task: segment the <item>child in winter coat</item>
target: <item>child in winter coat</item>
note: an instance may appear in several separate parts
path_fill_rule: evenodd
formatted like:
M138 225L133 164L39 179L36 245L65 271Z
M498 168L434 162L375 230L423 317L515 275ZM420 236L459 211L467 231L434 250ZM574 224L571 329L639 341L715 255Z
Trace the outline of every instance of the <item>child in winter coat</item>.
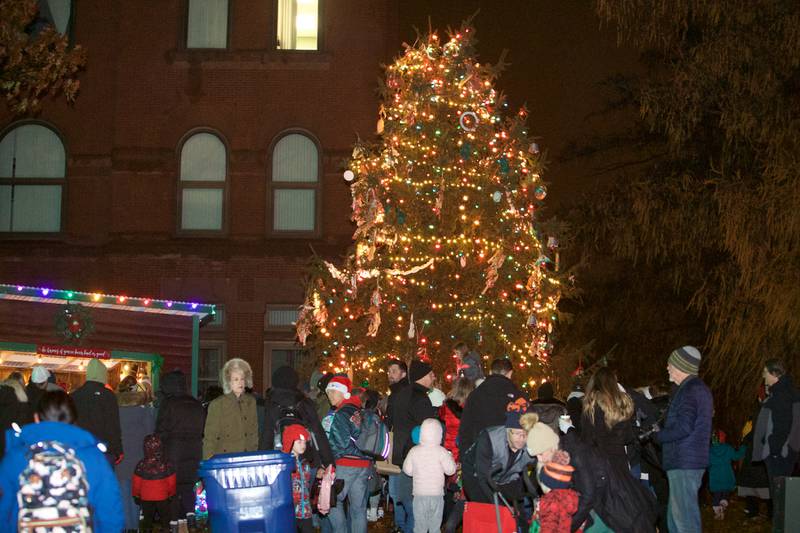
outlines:
M295 520L298 532L307 533L312 533L314 529L312 523L311 489L313 480L311 467L307 460L303 458L310 435L306 428L298 424L292 424L285 428L282 435L282 449L284 453L292 453L296 467L292 475L292 486L295 515Z
M709 475L709 490L712 494L712 504L716 520L723 520L728 503L729 494L736 488L736 480L732 465L733 461L742 460L747 447L742 446L737 450L725 442L724 434L716 430L712 436L712 442L710 450L708 471Z
M456 469L456 465L450 452L440 445L442 438L442 425L438 420L430 418L423 421L420 430L419 444L415 446L410 450L403 463L403 470L405 474L413 478L413 495L414 533L440 532L444 506L444 492L445 476L453 475Z
M151 529L156 514L158 514L160 524L165 529L169 529L170 515L170 502L176 491L176 474L172 464L166 461L163 456L162 442L158 434L151 434L146 436L143 443L144 451L144 458L137 463L132 480L132 495L142 509L143 515L143 530Z
M540 528L540 533L570 533L572 518L578 508L579 494L571 488L574 469L569 463L569 453L562 451L555 451L551 461L546 463L538 474L539 483L545 495L539 499L538 517Z

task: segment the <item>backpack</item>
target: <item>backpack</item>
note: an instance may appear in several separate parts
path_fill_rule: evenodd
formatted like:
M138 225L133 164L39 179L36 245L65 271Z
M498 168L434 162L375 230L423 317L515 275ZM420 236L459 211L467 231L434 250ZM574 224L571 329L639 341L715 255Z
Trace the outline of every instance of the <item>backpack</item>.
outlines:
M92 532L91 515L88 498L89 487L86 470L82 461L77 457L74 449L57 441L40 441L30 446L26 454L27 464L18 477L19 487L17 494L18 510L18 531L27 533L56 530L66 533L88 533Z
M361 409L361 421L360 432L356 441L356 445L362 453L376 460L385 460L389 457L391 450L391 442L388 428L378 413L373 409Z
M305 428L309 432L311 443L314 449L318 449L315 435L309 428L302 416L299 403L291 406L285 406L276 404L272 404L273 412L273 449L282 450L282 435L285 428L291 425L299 425Z

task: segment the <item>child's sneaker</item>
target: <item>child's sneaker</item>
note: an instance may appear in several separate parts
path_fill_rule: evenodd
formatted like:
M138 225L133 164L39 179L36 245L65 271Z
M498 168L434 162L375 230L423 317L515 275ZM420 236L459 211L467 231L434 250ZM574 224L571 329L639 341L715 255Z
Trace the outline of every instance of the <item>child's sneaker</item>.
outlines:
M378 518L378 512L377 508L369 508L367 511L367 518L368 522L377 522Z
M380 519L384 517L384 511L383 507L378 507L377 514L378 514L378 518Z
M721 506L714 506L712 507L714 512L714 519L717 520L724 520L724 507L720 505Z

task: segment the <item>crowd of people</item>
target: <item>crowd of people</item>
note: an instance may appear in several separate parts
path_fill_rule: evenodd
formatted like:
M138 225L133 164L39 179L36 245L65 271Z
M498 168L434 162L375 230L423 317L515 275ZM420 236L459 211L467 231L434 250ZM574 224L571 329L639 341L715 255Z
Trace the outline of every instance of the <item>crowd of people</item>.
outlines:
M392 530L410 533L453 531L474 519L484 504L503 509L503 518L528 531L532 522L545 532L601 532L701 532L700 491L706 471L714 516L722 519L734 490L745 499L748 514L759 516L759 502L772 502L779 478L793 474L800 450L800 397L781 359L769 359L762 370L764 385L738 447L715 425L713 394L698 375L702 354L691 345L676 349L665 360L669 382L635 389L622 386L612 368L600 367L585 383L577 380L564 403L556 397L552 384L543 382L531 399L514 382L514 369L509 358L494 359L485 370L481 357L461 342L454 347L458 370L445 395L429 362L387 360L388 394L353 385L349 375L314 373L306 383L290 366L273 370L271 388L262 396L254 392L251 366L241 358L229 359L221 372L221 390L210 390L204 402L190 395L183 372L165 372L156 395L135 378L125 378L113 392L108 385L107 367L94 359L87 366L85 383L67 395L44 367L35 367L27 384L17 372L0 383L0 420L6 433L0 449L0 523L68 528L88 524L99 533L168 526L194 511L199 461L223 453L278 449L293 456L292 493L297 531L364 533L392 505ZM365 436L384 432L392 443L389 457L365 448ZM732 465L742 460L737 479Z

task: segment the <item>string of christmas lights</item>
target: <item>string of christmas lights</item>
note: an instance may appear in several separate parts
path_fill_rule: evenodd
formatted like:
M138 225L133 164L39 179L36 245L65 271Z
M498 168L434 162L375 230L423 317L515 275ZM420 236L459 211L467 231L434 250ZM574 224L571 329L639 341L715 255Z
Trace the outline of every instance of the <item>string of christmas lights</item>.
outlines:
M436 32L421 39L386 68L377 128L380 142L356 144L344 178L351 183L354 248L340 267L320 260L314 268L297 325L298 339L326 361L329 370L359 372L376 379L386 358L429 357L440 376L453 377L451 350L456 341L465 341L486 359L510 356L529 386L546 373L560 293L558 239L542 237L536 216L547 193L541 178L542 159L538 145L527 135L525 108L512 114L494 85L499 69L477 62L472 27L464 26L442 42Z

